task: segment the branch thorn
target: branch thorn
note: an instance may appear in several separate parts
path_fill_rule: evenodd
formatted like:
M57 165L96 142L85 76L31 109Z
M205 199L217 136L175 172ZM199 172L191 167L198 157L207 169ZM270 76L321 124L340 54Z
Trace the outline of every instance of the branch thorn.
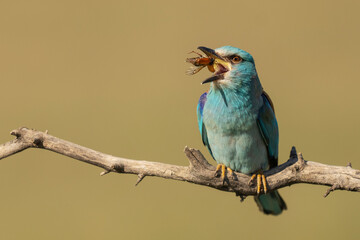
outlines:
M107 170L102 172L101 171L100 176L103 176L111 172L110 170Z
M145 177L145 174L141 173L139 175L138 173L138 178L135 184L136 187Z
M335 184L333 185L328 189L324 195L324 199L326 197L333 191L340 188L339 184Z
M352 166L351 162L347 162L349 163L345 166L352 168Z

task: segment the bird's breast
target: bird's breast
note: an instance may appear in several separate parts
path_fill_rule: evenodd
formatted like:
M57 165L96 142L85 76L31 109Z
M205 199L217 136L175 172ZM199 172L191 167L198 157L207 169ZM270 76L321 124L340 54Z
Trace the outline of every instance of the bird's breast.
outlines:
M265 169L268 167L267 162L267 150L257 125L257 118L261 102L257 101L247 102L240 98L235 97L224 99L215 95L209 94L203 110L203 122L206 128L209 144L215 159L218 163L224 164L234 170L248 174L260 169Z
M239 132L246 131L253 127L257 120L259 109L263 103L259 101L250 101L241 97L231 94L224 95L222 94L213 94L209 93L203 112L203 120L205 124L207 130L218 132L220 132L225 135L234 133L235 132Z

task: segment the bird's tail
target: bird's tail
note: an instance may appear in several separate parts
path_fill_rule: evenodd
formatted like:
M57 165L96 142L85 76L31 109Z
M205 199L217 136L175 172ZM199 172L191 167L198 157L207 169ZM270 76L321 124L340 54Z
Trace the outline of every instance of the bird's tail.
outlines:
M278 192L279 191L274 191L267 194L264 194L257 196L254 197L255 201L259 207L260 211L264 212L265 214L278 215L282 213L282 211L287 209L286 205L284 201Z

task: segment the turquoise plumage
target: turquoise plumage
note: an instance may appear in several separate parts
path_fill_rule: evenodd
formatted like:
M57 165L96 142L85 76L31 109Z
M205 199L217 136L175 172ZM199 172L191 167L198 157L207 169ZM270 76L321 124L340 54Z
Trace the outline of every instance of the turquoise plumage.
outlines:
M201 95L197 108L198 122L202 140L204 144L218 164L222 164L233 170L247 174L257 173L274 167L278 165L278 144L279 140L278 127L272 103L269 97L263 90L257 74L253 57L248 53L240 49L229 46L225 46L214 50L203 47L198 47L212 59L211 63L214 70L214 75L203 83L211 82L210 91ZM255 199L261 211L267 214L271 214L276 215L281 213L287 206L277 191L273 192L256 196Z

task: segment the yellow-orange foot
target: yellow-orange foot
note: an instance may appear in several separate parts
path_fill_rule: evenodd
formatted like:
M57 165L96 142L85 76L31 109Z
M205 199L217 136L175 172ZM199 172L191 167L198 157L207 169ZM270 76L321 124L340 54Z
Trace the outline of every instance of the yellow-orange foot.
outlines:
M257 180L257 194L260 194L261 188L261 186L263 186L263 190L266 195L267 191L267 184L265 175L264 175L262 170L259 171L251 176L251 179L249 181L249 186L255 178L256 176Z
M221 179L224 183L225 179L226 173L227 171L232 177L233 175L233 170L231 168L227 167L223 164L218 164L216 168L215 175L216 176L218 176L218 174L221 170Z

